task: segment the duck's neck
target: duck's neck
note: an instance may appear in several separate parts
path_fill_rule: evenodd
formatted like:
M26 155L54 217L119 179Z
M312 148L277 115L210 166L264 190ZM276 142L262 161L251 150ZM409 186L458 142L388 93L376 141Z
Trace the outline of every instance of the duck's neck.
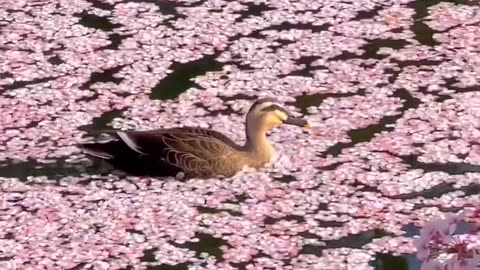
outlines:
M255 123L247 123L246 130L246 142L244 147L247 152L252 155L258 160L264 162L268 162L272 157L274 153L274 149L268 141L266 136L267 128Z

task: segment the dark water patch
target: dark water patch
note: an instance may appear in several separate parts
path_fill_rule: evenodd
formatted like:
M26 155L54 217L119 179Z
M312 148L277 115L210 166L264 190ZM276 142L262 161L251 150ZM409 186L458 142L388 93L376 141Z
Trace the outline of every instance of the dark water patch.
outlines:
M455 86L453 85L459 82L457 78L447 78L449 79L445 79L445 87L451 90L453 90L457 92L458 93L477 92L480 92L480 84L472 85L473 86L463 87Z
M414 22L411 27L411 31L415 34L415 39L424 45L430 46L434 46L440 44L435 40L433 38L433 34L436 32L423 22L424 17L428 16L428 8L441 2L441 0L417 0L410 2L407 6L414 9L414 13L413 18Z
M202 0L194 2L192 1L188 2L184 2L171 0L125 0L119 3L127 3L131 2L138 3L150 3L156 5L162 14L170 17L162 22L162 25L175 29L176 29L174 22L179 19L183 19L188 17L177 10L178 7L191 7L200 6L204 4L207 0ZM209 12L216 12L212 10L209 10Z
M33 121L22 127L4 127L4 131L11 130L20 130L22 131L26 129L33 128L37 127L41 121ZM46 102L40 105L48 105L52 103L49 101Z
M399 75L401 71L401 69L397 70L395 70L391 68L387 68L384 70L386 77L387 75L388 81L390 84L394 84Z
M454 234L467 234L473 232L477 227L479 225L473 222L460 221L457 225ZM408 237L412 237L420 235L421 227L418 226L412 223L410 223L403 226L401 229L407 233L402 236ZM443 211L442 209L442 212L448 212L453 213L458 211ZM457 209L461 211L462 208ZM431 220L435 219L436 218L432 218Z
M0 164L0 177L11 178L17 178L22 181L26 181L28 177L47 176L50 180L55 181L68 176L77 176L84 174L95 175L101 173L108 173L108 168L101 166L100 167L94 166L86 167L82 164L71 164L66 162L65 159L56 159L54 163L45 164L32 160L21 162L16 162L8 161Z
M412 29L415 35L415 39L421 43L421 44L429 46L435 46L441 44L432 37L435 33L435 31L428 26L428 25L421 21L415 21L413 26Z
M302 56L294 61L298 64L303 65L305 67L299 70L296 70L284 75L280 75L279 78L284 78L290 76L292 76L313 77L311 71L316 70L321 68L319 67L312 68L312 64L313 62L320 58L321 57L315 56Z
M54 65L58 65L64 63L65 63L60 57L56 55L57 56L54 56L52 57L47 60L50 64Z
M469 0L416 0L414 1L409 3L408 5L413 8L415 9L415 13L414 17L417 19L418 18L422 18L428 16L428 8L432 6L434 6L442 2L447 2L452 3L458 5L462 4L467 5L472 2Z
M373 186L367 185L363 183L356 180L355 180L353 184L352 183L352 187L356 189L358 193L359 192L368 192L377 193L381 193L377 186ZM366 160L366 163L368 163L368 160Z
M15 239L15 235L11 232L9 232L5 234L3 238L4 239L11 240Z
M27 206L26 206L22 204L19 204L15 206L18 206L21 210L22 212L26 212L31 214L33 215L37 215L40 208L41 207Z
M151 248L143 251L143 256L139 259L143 262L155 262L157 261L155 257L155 252L158 251L158 248Z
M110 44L99 48L96 50L118 50L120 45L124 39L130 37L134 35L121 35L117 33L111 33L113 34L109 34L108 38L110 42Z
M374 239L381 238L387 236L394 236L394 235L382 229L375 229L367 231L356 234L349 235L341 238L337 240L326 241L326 248L340 248L344 247L349 248L360 248L369 243Z
M319 211L325 211L329 210L329 204L327 203L319 203L318 202L317 207L313 214L319 213L317 212ZM318 186L317 186L313 188L310 188L310 190L317 190L318 188Z
M323 228L341 227L344 226L345 222L337 221L331 221L319 220L317 226Z
M434 66L439 65L444 62L441 60L430 60L426 59L418 60L405 60L401 61L396 59L391 59L391 62L396 63L400 68L404 68L410 66L415 66L419 67L428 66Z
M310 107L317 107L321 105L325 99L330 98L339 98L350 97L358 95L363 95L365 92L361 90L355 93L324 93L308 94L306 93L299 96L295 97L295 101L287 103L287 105L292 105L300 109L301 114L307 114L307 109Z
M113 76L125 67L125 65L121 65L121 66L114 67L109 69L106 69L100 72L95 72L91 73L91 75L88 81L83 84L80 88L81 90L89 89L91 85L92 85L98 82L112 82L116 84L118 84L124 79L122 78L117 78Z
M303 238L312 239L321 239L319 238L321 237L316 234L312 233L308 231L302 231L304 232L299 232L301 233L297 234Z
M9 72L0 72L0 79L12 78L13 76L13 74Z
M171 68L173 72L159 82L151 91L150 98L163 100L174 99L191 87L196 85L193 80L196 76L203 75L210 71L221 71L223 64L215 60L216 54L214 55L207 55L197 60L186 63L180 63L176 62L172 64Z
M412 146L417 147L422 147L426 144L421 142L420 142L419 142L412 143Z
M340 166L345 163L341 162L335 162L337 163L333 163L329 165L323 167L319 167L317 168L323 171L331 171L335 170Z
M413 97L407 90L403 89L397 89L392 96L400 98L404 101L402 108L399 109L400 113L398 115L386 116L381 119L377 124L370 125L364 128L354 129L347 132L347 133L351 140L351 142L347 143L338 143L330 147L324 152L323 157L325 157L328 155L338 156L345 149L352 147L357 144L363 142L367 142L374 138L376 134L386 131L391 131L394 129L393 125L396 121L402 117L404 112L409 109L416 108L422 103L419 99Z
M245 202L249 197L250 196L248 196L244 193L239 194L235 195L236 202L241 203Z
M464 87L455 86L454 84L458 83L459 82L457 78L451 77L453 78L447 78L443 80L445 80L444 87L450 90L451 90L455 91L456 95L458 93L479 92L480 90L480 85L477 84L472 86ZM436 94L437 96L436 102L443 102L449 99L450 99L454 98L450 95L446 95ZM426 93L426 89L421 89L424 90Z
M198 206L196 207L199 213L215 214L222 213L227 213L231 215L232 216L242 216L242 213L229 209L220 209L203 206Z
M480 183L478 184L473 184L473 183L469 185L461 188L461 189L465 194L465 196L469 196L476 195L480 194Z
M309 255L314 255L318 257L321 257L324 249L327 249L323 246L307 244L305 246L304 244L302 248L299 252L299 254Z
M391 39L372 39L365 45L360 48L365 51L364 56L367 58L382 58L384 57L377 54L377 53L379 49L383 47L395 49L397 50L402 48L411 43L405 40Z
M121 116L125 110L121 110L113 109L115 110L108 111L97 117L93 118L90 124L85 125L78 127L78 130L84 131L88 133L88 135L92 135L102 131L102 130L111 129L108 125L112 122L112 120Z
M87 264L88 263L80 263L75 266L76 267L69 268L66 270L80 270L85 269L85 268Z
M317 256L321 256L324 249L343 248L354 248L358 249L371 242L373 239L380 238L387 236L393 236L393 234L389 233L382 229L375 229L367 231L356 234L349 235L336 240L325 241L325 246L309 245L304 245L299 254L312 254Z
M285 78L290 76L307 77L313 78L311 71L311 69L307 68L301 68L303 69L296 70L291 72L287 74L277 76L280 78Z
M466 23L458 25L456 25L452 26L440 31L437 31L437 33L447 33L453 30L454 29L461 27L474 26L478 25L478 22L475 22L475 21L471 23ZM479 1L477 0L476 0L477 2Z
M78 14L80 18L79 24L89 28L98 29L104 31L110 31L121 26L121 24L112 24L108 18L92 14L89 14L85 12Z
M438 209L443 212L448 212L452 213L460 211L464 208L462 207L457 207L451 206L445 207L442 206L438 207ZM419 209L420 208L431 207L431 205L423 205L415 204L413 210ZM421 206L422 207L417 207L417 206Z
M434 95L435 97L435 101L439 102L443 102L444 101L453 98L449 95L446 95L438 93L429 92L427 88L428 87L421 86L423 87L419 87L417 91L423 94L428 95ZM462 158L462 159L469 155L467 154L464 155L466 156Z
M221 209L203 206L198 206L196 207L199 213L206 214L212 214L227 213L231 215L232 216L240 216L244 215L240 212L235 211L230 209Z
M48 77L38 78L26 81L15 81L14 83L7 85L1 85L4 89L5 90L13 90L29 86L29 85L33 85L47 82L53 80L57 79L60 76L52 77L54 76L50 76Z
M390 196L383 195L386 197L392 199L396 199L405 200L412 199L420 197L430 199L441 197L443 195L447 193L455 191L455 189L452 184L448 183L441 183L439 184L434 186L430 188L424 190L420 192L414 192L405 194L401 194Z
M308 68L312 68L312 66L313 62L321 58L322 57L316 56L301 56L300 58L296 59L296 62L299 64L305 65ZM317 66L316 69L327 69L327 67L321 66L323 67Z
M420 234L420 228L416 225L412 223L411 223L404 225L401 229L406 233L402 236L409 237L411 237L409 238L416 236Z
M172 245L182 248L186 248L190 250L195 251L197 257L204 252L209 254L214 257L218 260L222 258L223 251L219 248L222 246L230 246L227 241L220 238L216 238L209 234L201 233L195 233L195 238L197 238L200 240L197 242L187 242L183 244L179 244L174 242L171 242Z
M235 263L230 263L230 265L234 268L232 269L241 270L248 270L247 265L254 263L256 259L267 258L271 258L270 256L261 251L259 251L258 254L254 255L251 260L245 262Z
M236 114L240 115L240 113L236 112L229 108L221 110L217 110L207 111L209 112L204 115L207 116L211 116L216 117L221 115L228 116L232 116Z
M293 176L291 175L283 175L283 176L275 178L274 179L274 180L284 183L290 183L298 180Z
M419 197L430 199L438 198L447 193L452 192L456 190L451 183L441 183L439 184L434 186L428 189L418 192L414 192L406 194L402 194L393 196L384 196L393 199L397 199L404 200L413 199Z
M447 100L451 99L453 98L449 95L438 95L437 93L437 96L435 100L437 102L441 103L446 101Z
M7 202L12 203L22 202L24 199L25 198L14 198L12 199L7 199ZM25 191L22 191L18 193L22 193L22 194L26 192ZM18 192L15 192L13 193L17 193Z
M8 261L14 259L14 256L0 256L0 261Z
M376 270L409 270L418 269L416 268L411 268L407 258L406 256L399 256L387 253L377 253L375 257L375 260L370 263L372 267Z
M240 21L246 18L254 16L260 16L266 11L275 10L275 8L269 6L263 3L257 3L249 2L245 3L241 3L247 7L247 9L239 12L233 12L240 15L240 17L236 19L236 21Z
M58 44L56 45L51 48L47 50L44 50L43 53L45 56L49 56L54 54L57 51L61 51L65 50L65 45L63 44Z
M18 178L24 182L29 176L35 177L36 176L40 176L56 174L65 175L69 175L73 173L72 169L66 170L59 170L65 162L63 161L58 162L51 164L41 164L31 160L30 161L20 162L16 162L8 161L1 164L0 169L0 177L11 178Z
M176 18L183 17L178 12L176 9L173 1L164 1L153 0L149 1L145 1L145 2L149 2L154 4L157 5L157 6L162 14L167 15L172 15Z
M133 234L145 235L142 231L134 229L126 229L126 232Z
M367 10L362 10L357 12L357 15L350 21L357 21L365 19L369 19L374 18L374 17L379 15L379 11L383 10L384 8L383 6L379 5L377 7L376 5L373 9Z
M393 199L399 199L403 200L412 199L420 197L430 199L438 198L445 194L456 191L460 191L464 192L464 196L469 196L476 195L480 193L480 184L472 183L468 185L459 188L455 188L452 183L441 183L425 190L418 192L414 192L406 194L401 194L392 196L388 196L384 195L386 197ZM448 208L440 207L442 211L449 212L459 210L453 207ZM426 207L431 207L428 205L416 205L415 209Z
M236 94L232 96L219 96L219 98L223 100L225 102L230 101L247 100L252 101L258 98L257 97L257 96L248 95L244 94Z
M92 7L105 10L113 10L115 6L116 5L110 4L101 0L84 0L87 2L93 5L90 7Z
M480 165L476 165L463 162L457 162L435 163L425 163L418 160L418 155L404 155L404 156L385 151L387 153L393 156L400 158L404 163L409 165L413 169L420 169L427 173L430 172L434 172L439 171L447 173L451 175L459 175L471 172L480 172Z
M287 45L295 43L297 41L285 39L277 39L272 43L274 44L267 46L270 47L271 49L278 50L276 49L281 48Z
M177 11L176 7L187 6L192 6L196 4L194 3L187 4L182 2L170 0L125 0L120 3L150 3L156 5L159 9L160 12L165 15L171 15L175 18L185 17Z
M410 43L408 41L386 38L388 39L373 39L368 41L368 43L359 48L364 51L362 54L352 53L353 52L343 51L341 54L331 58L330 61L342 61L354 59L377 59L381 60L389 56L385 55L381 55L377 54L378 50L383 47L395 49L400 49L404 47Z
M457 226L456 229L455 234L467 234L475 232L477 232L479 228L480 228L478 223L472 222L461 221Z
M256 69L254 68L250 65L249 64L241 63L241 59L238 57L234 55L232 58L233 58L233 60L228 62L225 62L224 65L233 65L240 70L245 70L250 71L248 70L252 70Z
M65 197L68 196L80 196L84 195L84 194L80 192L70 191L59 191L60 194Z
M144 155L139 155L121 141L113 140L106 143L85 143L79 146L80 148L95 152L98 151L111 151L114 157L113 159L106 160L88 155L88 158L93 161L93 164L98 167L107 167L112 168L111 173L123 178L128 175L142 177L152 177L162 181L171 180L179 171L178 167L164 166L164 164L158 162L158 159L152 156ZM188 176L182 179L175 179L175 181L184 181L192 178ZM91 132L95 134L100 132Z
M384 196L393 199L402 199L400 200L413 199L419 197L430 199L438 198L445 194L459 190L464 192L466 197L467 196L475 195L479 194L480 188L480 184L470 184L464 187L458 188L453 187L453 184L447 183L442 183L420 192L416 192L405 194L401 194L393 196ZM439 207L444 211L448 212L457 210L456 208L448 207L450 208ZM416 205L415 209L426 207L430 207L423 205Z
M241 194L236 194L233 199L229 199L224 202L226 203L231 203L236 204L245 202L249 197L249 196L244 193L239 193Z
M315 33L326 31L333 25L328 23L327 23L320 25L314 25L310 23L296 23L284 22L282 23L277 25L273 25L257 31L261 31L272 30L282 31L295 29L300 30L310 30Z
M396 28L395 28L388 30L392 33L397 34L401 34L403 33L405 29L402 27L398 27Z
M409 109L415 109L419 107L422 103L420 99L416 98L410 94L410 92L404 89L399 89L394 92L393 97L395 97L399 98L403 100L403 105L400 111L402 111L402 115L403 117L403 112Z
M330 57L330 61L342 61L354 59L367 59L369 58L359 53L355 53L347 51L341 51L343 52L331 58Z
M206 3L208 1L206 0L198 0L196 1L191 1L179 2L175 2L177 6L182 7L193 7L200 6ZM170 3L172 3L171 1Z
M428 8L432 6L436 5L442 2L448 2L456 4L468 4L470 0L415 0L417 1L410 2L407 6L414 9L415 12L413 16L414 23L411 29L414 34L417 41L424 45L431 46L435 46L441 44L432 37L436 32L426 24L425 24L423 20L428 14Z
M305 222L305 218L303 216L295 215L289 215L279 218L267 217L264 219L264 223L270 225L274 224L281 221L295 221L299 223L303 223Z

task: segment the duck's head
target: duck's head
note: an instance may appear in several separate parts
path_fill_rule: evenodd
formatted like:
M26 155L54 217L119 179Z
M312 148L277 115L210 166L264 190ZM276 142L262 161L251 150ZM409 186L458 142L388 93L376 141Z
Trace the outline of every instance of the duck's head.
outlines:
M280 125L285 124L306 128L310 127L307 121L303 119L293 117L291 113L281 104L273 98L261 98L254 102L251 106L247 114L247 125L256 127L256 129L261 129L265 131Z

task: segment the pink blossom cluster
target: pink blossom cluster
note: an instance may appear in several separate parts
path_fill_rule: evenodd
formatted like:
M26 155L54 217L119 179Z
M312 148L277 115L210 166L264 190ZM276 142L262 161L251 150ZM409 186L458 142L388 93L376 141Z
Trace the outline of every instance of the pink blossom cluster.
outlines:
M477 199L477 207L469 211L467 216L467 212L463 211L456 215L450 215L443 219L437 219L429 222L421 229L419 238L415 239L414 243L417 250L417 257L423 261L422 269L473 270L471 269L480 269L480 208ZM470 229L460 234L454 234L458 229L459 222L469 219L473 224Z

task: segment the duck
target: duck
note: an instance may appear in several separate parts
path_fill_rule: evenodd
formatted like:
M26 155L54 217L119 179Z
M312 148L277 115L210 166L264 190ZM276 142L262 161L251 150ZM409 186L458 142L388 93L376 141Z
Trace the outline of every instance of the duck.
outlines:
M267 132L274 128L285 124L306 128L311 128L306 119L293 117L291 113L279 102L273 98L258 98L249 108L245 121L245 133L246 139L243 145L238 144L221 132L211 129L189 126L137 131L127 131L117 130L100 132L109 135L110 140L102 142L83 143L78 146L88 157L104 160L124 172L138 175L161 176L173 176L180 179L224 177L230 178L245 168L260 169L272 160L275 151L267 137Z

